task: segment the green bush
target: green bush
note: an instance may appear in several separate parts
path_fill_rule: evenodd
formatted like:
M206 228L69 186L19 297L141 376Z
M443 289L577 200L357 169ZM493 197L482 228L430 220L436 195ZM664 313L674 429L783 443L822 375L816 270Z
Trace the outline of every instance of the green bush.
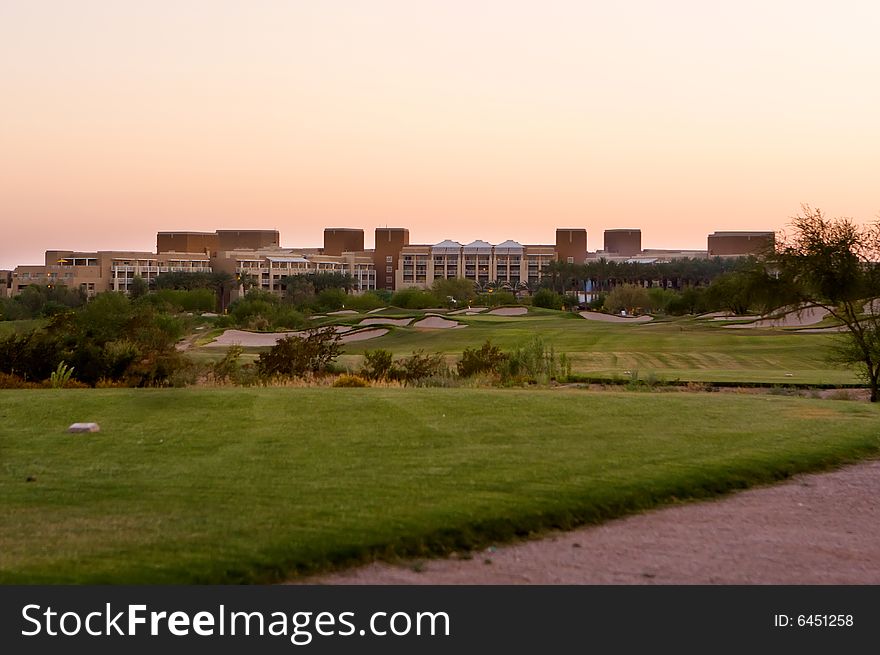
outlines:
M280 339L268 352L260 354L256 363L259 374L263 377L283 376L302 377L308 374L314 374L325 372L341 352L340 338L333 327L309 329L303 338L293 335Z
M380 308L386 306L386 301L381 298L374 292L370 291L359 295L349 295L345 303L346 307L363 312Z
M476 296L474 283L469 280L458 278L450 279L437 279L432 283L431 291L436 298L439 306L444 306L471 302ZM455 303L451 302L454 299Z
M541 288L532 296L532 306L558 310L562 308L564 300L561 295L547 288Z
M347 306L349 297L344 290L337 288L328 288L319 292L315 298L314 303L314 308L320 312L327 312L340 310Z
M423 309L437 307L441 305L435 295L424 290L412 288L408 288L399 290L393 294L390 300L391 304L397 307L409 309Z
M556 355L552 345L548 347L541 336L535 336L523 345L515 348L507 357L500 369L502 378L506 382L513 382L546 383L552 380L568 377L571 373L571 361L565 354Z
M497 373L507 360L508 356L502 352L500 348L491 344L488 339L479 349L465 349L463 353L462 358L457 365L457 371L459 376L464 377L469 377L483 373Z
M146 296L144 301L178 312L214 312L217 305L216 295L212 290L204 288L190 290L180 289L160 289Z
M243 347L239 344L231 344L228 348L222 360L213 363L212 368L212 373L215 380L219 382L223 382L231 380L235 381L238 377L241 367L239 359L243 352Z
M359 374L363 377L370 380L380 380L388 378L392 370L392 353L383 349L364 351L364 360L361 368Z
M251 289L243 298L239 298L231 304L228 311L233 325L245 328L263 330L288 329L298 329L305 326L307 322L304 315L272 293L267 291Z
M442 354L438 353L429 354L420 349L414 352L408 357L396 361L392 370L392 377L402 381L406 384L412 384L425 379L446 374L448 370Z
M604 307L606 311L615 314L625 311L629 314L635 314L649 311L651 303L647 289L638 285L625 284L614 287L605 299Z
M484 306L495 307L507 305L514 305L518 304L516 296L511 292L503 290L501 291L495 291L491 293L487 293L481 294L476 298L475 302L477 306Z

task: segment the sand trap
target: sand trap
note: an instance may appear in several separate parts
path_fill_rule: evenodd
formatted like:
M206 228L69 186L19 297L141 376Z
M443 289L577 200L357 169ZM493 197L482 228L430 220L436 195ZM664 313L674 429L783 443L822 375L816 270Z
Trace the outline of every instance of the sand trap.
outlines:
M713 319L719 317L726 317L730 315L730 313L725 311L717 311L715 312L710 312L702 314L697 315L695 318L700 320L705 319Z
M525 307L505 307L495 309L488 312L489 315L510 316L519 316L524 315L528 313L528 309Z
M579 312L579 315L586 319L604 322L621 323L644 323L652 321L653 317L646 315L635 317L613 315L596 312L583 311L585 312Z
M838 326L833 326L822 328L811 328L795 330L794 332L799 333L838 333L847 332L848 328L843 325Z
M389 308L387 307L383 307L375 309L367 311L368 315L369 314L377 313L385 310Z
M343 343L347 343L372 339L383 336L390 331L387 329L371 329L369 330L363 330L347 334L341 337L340 341Z
M313 315L309 317L313 319L315 319L326 318L328 316L324 315Z
M710 320L717 321L727 321L750 320L756 320L762 317L758 315L743 315L727 314L723 316L714 317Z
M403 327L408 325L414 319L408 318L399 319L383 318L367 318L359 322L358 326L381 325L391 325Z
M338 311L330 312L327 314L332 315L342 315L352 314L356 314L360 313L354 310L340 310Z
M758 328L775 328L802 327L812 325L822 321L829 313L826 309L819 307L809 307L799 310L795 310L788 313L781 317L773 318L766 318L745 324L725 325L724 328L731 329Z
M227 347L236 344L246 347L270 347L275 345L278 340L290 336L303 337L306 333L302 331L270 332L263 333L246 331L234 329L230 329L225 331L212 342L205 345L205 347ZM334 326L335 333L342 334L353 329L349 326Z
M450 315L460 314L464 314L469 315L476 314L484 312L488 308L484 307L469 307L449 312Z
M460 327L465 327L456 321L452 321L438 316L430 316L413 323L413 327L433 329L446 329Z
M297 336L302 336L302 332L259 333L233 329L225 331L212 342L204 347L227 347L236 344L246 347L257 347L274 346L279 339L292 335Z

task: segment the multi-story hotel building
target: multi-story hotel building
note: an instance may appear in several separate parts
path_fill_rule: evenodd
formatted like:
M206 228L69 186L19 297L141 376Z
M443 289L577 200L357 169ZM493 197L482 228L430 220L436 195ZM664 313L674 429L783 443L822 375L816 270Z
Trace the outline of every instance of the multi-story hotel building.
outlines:
M446 240L434 245L410 245L402 248L398 267L395 274L395 288L405 288L410 287L429 288L436 279L467 279L482 288L492 282L503 288L514 290L523 290L535 285L540 281L545 266L558 258L553 245L524 245L511 240L495 245L479 240L464 245L456 241Z
M0 272L0 295L16 295L31 284L58 285L81 289L90 296L103 291L128 291L135 276L149 281L166 272L224 272L237 277L249 276L256 287L281 294L286 276L325 272L348 274L354 278L356 293L375 289L428 288L438 279L466 279L483 288L491 283L501 288L513 290L533 289L541 280L546 266L552 262L583 263L599 257L629 261L663 261L683 257L738 256L760 252L773 242L773 232L717 232L709 237L707 251L642 250L639 230L610 230L605 232L605 251L587 252L587 231L581 228L557 228L555 244L525 245L511 239L494 245L480 239L464 244L449 239L433 245L411 245L407 228L375 228L375 249L364 249L364 230L347 228L326 228L323 248L282 248L277 230L219 230L215 232L158 232L156 252L112 251L80 252L65 250L46 250L44 265L17 267L14 271Z

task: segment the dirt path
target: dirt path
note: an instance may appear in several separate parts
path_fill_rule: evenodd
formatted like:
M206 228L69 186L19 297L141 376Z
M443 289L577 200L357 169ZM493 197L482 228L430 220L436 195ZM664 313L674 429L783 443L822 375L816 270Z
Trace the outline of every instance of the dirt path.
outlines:
M746 491L714 501L675 506L529 542L473 553L470 559L456 558L412 562L400 567L380 563L307 580L311 583L332 584L880 584L880 461L872 460L828 473L799 476L783 484Z

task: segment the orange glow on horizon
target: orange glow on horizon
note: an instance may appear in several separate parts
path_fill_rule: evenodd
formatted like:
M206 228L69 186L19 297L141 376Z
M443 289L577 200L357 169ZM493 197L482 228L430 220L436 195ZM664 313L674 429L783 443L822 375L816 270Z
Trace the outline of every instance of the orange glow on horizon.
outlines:
M640 227L644 248L706 248L706 235L717 230L780 230L804 202L861 221L876 220L880 100L880 45L874 33L880 6L873 2L745 1L724 6L692 0L636 1L619 6L565 0L459 3L437 0L309 3L184 0L170 4L93 0L65 3L42 0L6 0L0 7L0 85L5 91L0 126L0 269L41 262L47 248L153 250L158 230L279 229L284 246L319 246L324 227L364 227L369 248L375 226L408 226L413 243L435 243L445 239L553 243L555 227L586 227L590 251L601 247L605 228Z

